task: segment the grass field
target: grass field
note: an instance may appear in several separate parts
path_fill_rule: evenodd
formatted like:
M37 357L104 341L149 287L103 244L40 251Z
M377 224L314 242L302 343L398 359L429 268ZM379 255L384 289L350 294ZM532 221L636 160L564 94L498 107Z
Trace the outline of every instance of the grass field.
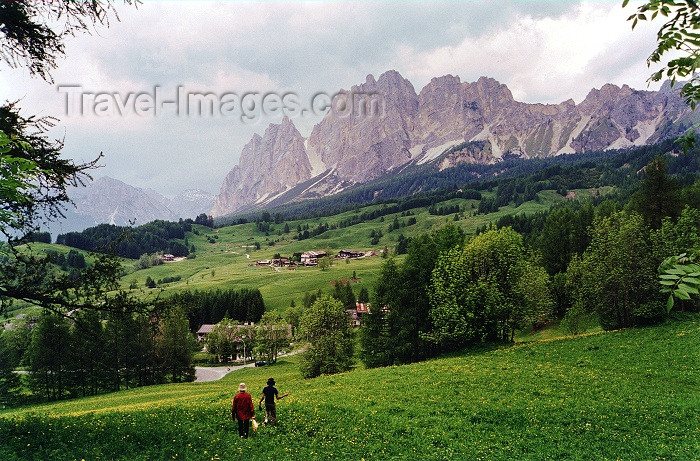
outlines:
M156 386L83 399L0 412L0 460L140 459L237 460L393 459L398 460L606 460L698 459L700 440L700 316L689 315L660 326L522 343L513 346L468 352L417 364L352 372L309 380L301 379L294 358L286 359L271 367L240 370L217 382ZM246 381L257 399L268 376L275 376L280 391L292 394L278 406L279 426L265 427L246 441L238 438L230 416L230 402L238 382Z
M326 250L334 252L347 248L366 251L394 247L400 233L409 238L450 222L458 224L469 234L474 234L476 228L494 221L507 214L530 213L549 208L552 204L565 199L551 191L542 191L539 202L527 202L518 207L509 206L489 215L469 216L455 222L452 216L433 216L424 208L414 209L417 224L389 232L389 225L397 215L400 221L408 221L398 214L340 229L330 230L313 238L296 241L296 230L298 225L314 228L320 223L334 224L354 215L355 210L325 218L288 222L291 233L278 235L285 224L275 224L269 236L257 230L254 223L230 226L214 230L196 225L199 235L188 233L188 241L196 247L196 258L133 272L124 277L122 286L127 287L134 281L142 288L148 275L156 281L168 276L180 276L181 280L161 287L163 295L187 289L206 290L210 289L251 287L260 289L268 309L285 309L293 299L298 305L306 292L331 289L331 281L338 279L351 279L354 270L359 280L353 287L357 294L363 284L371 291L381 268L382 258L374 257L346 262L338 261L327 271L314 268L282 269L278 272L268 267L250 267L255 261L271 259L276 252L286 257L298 252L313 250ZM479 204L474 200L454 199L439 205L459 204L469 212ZM370 245L370 232L381 230L384 235L376 245ZM358 213L378 208L374 205L360 209ZM254 242L260 243L261 249L255 251Z
M286 309L293 300L299 306L306 292L329 291L333 280L350 279L355 270L359 282L352 285L357 295L363 285L371 292L381 269L382 257L375 257L352 261L348 264L339 260L327 272L316 268L299 268L294 271L282 269L278 272L271 268L248 266L258 260L271 259L276 252L286 257L298 252L313 250L325 250L336 252L342 249L369 250L379 251L385 247L394 248L400 234L409 237L421 234L450 222L461 226L468 235L473 235L477 228L510 214L531 213L547 209L552 205L565 199L554 191L543 191L538 194L538 200L525 203L517 207L510 205L490 214L469 216L478 206L477 200L455 199L436 204L440 206L459 204L465 211L463 219L454 222L454 215L440 216L430 215L425 207L412 209L418 223L389 232L388 228L396 216L404 223L408 218L394 214L341 229L330 230L318 236L300 241L296 240L298 224L313 229L320 223L332 224L341 222L355 214L373 210L382 205L372 205L333 216L299 221L288 221L290 233L283 233L284 224L273 224L273 229L267 236L256 229L255 223L242 224L215 229L194 225L197 234L187 233L188 244L196 246L196 258L161 265L142 270L134 271L135 260L123 260L126 273L122 280L122 287L128 289L133 281L144 296L164 296L186 290L197 290L259 288L268 310ZM177 277L181 280L160 285L155 289L145 289L145 283L147 276L157 281L167 277ZM32 244L36 251L52 250L67 253L71 248L60 245ZM18 304L9 315L15 315L37 309ZM383 235L378 244L371 245L370 232L381 230ZM590 196L588 190L580 190L577 197L584 198ZM255 250L255 241L261 245L260 250ZM86 259L89 263L93 260L87 253ZM493 195L485 191L485 198Z

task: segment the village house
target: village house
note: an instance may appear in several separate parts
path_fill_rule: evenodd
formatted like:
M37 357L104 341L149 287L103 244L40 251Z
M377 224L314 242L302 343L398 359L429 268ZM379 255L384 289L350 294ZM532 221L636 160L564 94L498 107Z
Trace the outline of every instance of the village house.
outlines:
M352 328L360 327L362 324L362 316L370 313L370 307L369 303L361 303L357 302L354 309L346 309L350 322Z
M353 250L347 249L345 249L340 251L336 257L336 258L343 259L355 259L360 258L364 256L364 252Z
M292 265L292 261L291 261L287 258L274 258L272 261L272 265L278 267L284 267Z
M284 337L290 339L292 338L292 324L268 324L263 327L268 328L273 331L279 331L281 335L275 335L279 337Z
M249 329L241 332L243 328L256 326L254 322L247 322L233 326L231 329L223 330L227 340L233 345L232 356L222 358L225 360L250 360L253 352L250 343L255 341L256 336L261 335L268 338L272 335L276 338L286 338L291 340L292 336L292 328L291 324L262 324L253 330ZM204 343L207 335L217 326L213 324L203 324L197 332L197 337L198 341ZM206 344L203 344L203 350L207 351Z
M256 324L253 322L245 322L244 324L235 326L235 331L231 329L231 337L237 346L235 359L238 360L242 359L243 355L243 351L245 351L245 346L239 347L243 342L238 339L233 339L237 337L240 330L245 327L253 326ZM215 324L203 324L196 333L197 339L200 342L204 342L207 335L211 333L216 326ZM202 349L206 351L206 345L204 345Z
M197 338L197 340L201 342L205 339L206 335L210 333L215 325L211 324L203 324L199 329L196 334Z
M327 256L327 253L324 251L308 251L301 254L301 264L307 266L314 266L318 264L318 259Z
M199 329L196 334L199 341L203 340L212 330L217 324L203 324ZM245 322L235 326L236 330L239 330L245 327L251 326L255 326L255 322Z

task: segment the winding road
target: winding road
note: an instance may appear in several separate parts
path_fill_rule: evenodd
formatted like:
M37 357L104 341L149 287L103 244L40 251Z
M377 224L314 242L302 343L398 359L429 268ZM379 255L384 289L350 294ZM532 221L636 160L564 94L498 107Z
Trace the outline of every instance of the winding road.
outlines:
M195 382L210 382L219 380L231 372L247 367L254 367L256 362L252 361L244 365L213 367L195 367ZM305 350L305 348L300 349L287 353L278 355L278 359L285 356L295 355Z
M245 365L218 367L195 367L195 382L207 382L216 381L222 378L231 372L246 367L254 367L254 361Z

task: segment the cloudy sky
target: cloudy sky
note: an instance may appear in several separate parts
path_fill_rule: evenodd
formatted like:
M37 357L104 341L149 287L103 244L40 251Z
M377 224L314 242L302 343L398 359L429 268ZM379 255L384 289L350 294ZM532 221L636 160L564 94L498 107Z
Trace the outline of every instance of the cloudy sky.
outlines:
M390 68L399 71L419 91L433 77L451 74L469 82L486 75L508 85L517 101L558 103L570 98L579 103L591 89L610 83L646 90L649 71L644 61L655 45L655 31L660 24L643 24L633 31L626 19L635 9L634 3L623 9L619 0L590 2L505 0L429 2L191 2L146 1L137 8L118 4L119 22L112 20L109 28L98 28L92 35L70 38L52 84L31 77L26 69L10 69L0 62L0 96L4 100L20 100L24 114L52 115L61 119L53 135L65 138L66 155L78 160L89 160L104 151L103 167L94 176L110 176L138 187L148 187L170 196L190 187L217 193L227 172L237 163L241 149L254 133L262 134L269 123L279 122L281 116L258 114L247 119L236 112L217 115L189 113L174 103L158 106L148 99L157 92L161 101L174 100L179 91L244 95L248 93L295 93L301 107L308 107L314 95L323 92L329 94L365 81L367 74L379 75ZM304 136L308 134L320 116L309 113L292 119ZM79 91L101 96L83 96L80 114Z

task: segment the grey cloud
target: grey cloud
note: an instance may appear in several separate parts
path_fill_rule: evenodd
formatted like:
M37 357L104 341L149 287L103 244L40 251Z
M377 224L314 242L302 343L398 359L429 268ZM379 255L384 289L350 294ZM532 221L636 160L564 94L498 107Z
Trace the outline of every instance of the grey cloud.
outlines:
M244 37L235 30L210 29L206 23L192 23L193 34L200 34L207 39L207 47L189 47L186 37L179 37L176 31L164 30L161 40L181 43L182 49L164 49L156 44L141 46L113 46L108 60L104 60L105 71L111 75L163 84L175 82L184 78L205 79L216 62L223 68L230 65L267 73L290 87L305 85L316 80L320 86L339 81L337 69L355 70L362 78L368 69L382 68L400 45L409 45L419 51L455 44L467 37L477 37L485 33L508 27L510 21L516 14L528 14L536 18L563 14L575 8L576 2L489 1L485 2L450 2L371 2L329 3L327 8L341 8L347 14L331 15L329 23L309 24L302 31L298 25L290 24L290 12L301 7L293 4L278 4L278 11L259 27L246 30ZM221 14L233 18L250 13L248 9L233 4L221 9ZM129 19L142 23L147 28L151 11L143 11L143 17L131 14Z
M99 78L71 68L80 55L112 82L130 82L139 88L117 88L113 90L137 90L159 85L170 88L185 82L211 82L217 73L232 74L243 72L267 75L283 89L299 91L305 99L316 91L332 91L362 82L368 73L378 74L393 67L398 51L405 46L419 53L456 45L466 39L487 36L510 27L515 18L526 15L536 19L558 17L575 11L580 2L560 1L502 1L429 2L361 2L317 4L224 2L220 4L174 3L146 3L138 10L119 5L122 22L112 22L110 29L90 37L70 39L67 57L57 75L75 75L78 83L100 85ZM106 167L101 172L140 187L150 187L170 195L192 186L216 193L224 176L235 163L242 147L255 132L260 133L271 120L263 120L257 126L247 126L230 119L162 117L155 120L151 131L105 132L79 120L67 120L67 154L89 158L104 150ZM638 59L640 49L628 54L620 47L619 55L603 54L595 67L586 71L597 79L614 76ZM473 80L483 74L483 64L475 63L470 69L454 69L449 72ZM309 129L314 119L294 120L302 132ZM31 81L27 86L27 99L32 100L32 88L44 87ZM417 91L426 82L411 80ZM41 108L43 100L27 103ZM13 81L0 75L0 82ZM250 88L230 88L240 91Z

